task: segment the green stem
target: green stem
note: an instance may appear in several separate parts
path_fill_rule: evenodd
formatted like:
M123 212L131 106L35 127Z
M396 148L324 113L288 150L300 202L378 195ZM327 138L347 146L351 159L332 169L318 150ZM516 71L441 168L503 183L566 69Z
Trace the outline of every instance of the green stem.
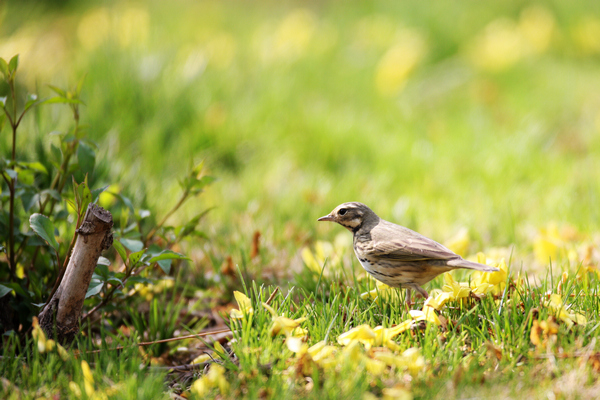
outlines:
M11 178L9 185L9 233L8 231L9 239L9 260L11 276L14 278L16 274L15 242L14 231L14 215L15 211L14 206L16 178ZM17 113L16 94L13 80L9 78L9 83L13 105L13 118L9 118L12 129L12 152L11 159L13 166L16 159L16 138L18 123L16 113Z
M75 141L69 145L68 150L61 165L56 174L51 184L50 189L52 190L58 187L57 191L60 195L66 183L68 166L71 158L73 154L76 141ZM54 292L60 283L69 260L72 246L77 235L76 233L65 257L64 265L57 278L53 292ZM40 213L44 215L46 207L51 199L50 208L48 215L51 215L56 204L56 200L50 196L47 196L40 208ZM74 106L73 110L75 123L74 132L75 136L77 136L79 121L79 117L78 108ZM33 267L38 256L40 247L37 247L32 257L31 266ZM79 226L79 216L78 220L77 229ZM58 268L61 263L57 263ZM29 238L25 238L26 241Z
M165 216L158 225L157 225L150 231L146 237L144 243L144 247L151 240L154 235L166 222L171 215L177 211L186 200L189 195L189 190L185 190L178 202Z
M120 287L125 287L127 281L134 271L135 269L135 265L129 269L125 263L126 273L122 281L124 283L121 285L114 285L106 294L99 304L94 307L81 318L82 323L98 310L108 303L111 299L116 291Z

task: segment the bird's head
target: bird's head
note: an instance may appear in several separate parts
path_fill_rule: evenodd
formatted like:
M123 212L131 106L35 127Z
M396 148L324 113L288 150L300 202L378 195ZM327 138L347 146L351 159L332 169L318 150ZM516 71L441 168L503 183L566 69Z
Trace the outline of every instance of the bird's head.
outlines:
M379 220L379 218L367 205L357 202L351 202L347 203L344 203L335 208L331 213L318 219L318 221L331 221L339 224L351 231L354 232L358 231L366 221L371 222L375 222Z

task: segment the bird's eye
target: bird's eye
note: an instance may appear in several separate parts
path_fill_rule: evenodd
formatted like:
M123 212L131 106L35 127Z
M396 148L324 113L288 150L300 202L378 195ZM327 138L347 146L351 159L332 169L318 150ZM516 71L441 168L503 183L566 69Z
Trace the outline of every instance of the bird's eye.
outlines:
M338 213L338 214L343 216L344 215L347 213L347 209L343 208L339 210Z

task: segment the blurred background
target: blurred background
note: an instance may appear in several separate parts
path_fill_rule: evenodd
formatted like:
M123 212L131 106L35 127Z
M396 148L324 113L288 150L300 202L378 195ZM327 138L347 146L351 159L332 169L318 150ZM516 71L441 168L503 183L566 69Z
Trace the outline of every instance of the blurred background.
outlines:
M570 235L593 239L600 230L600 2L447 1L434 3L387 1L355 2L333 1L32 1L4 1L0 7L0 56L8 59L19 52L21 83L41 97L52 95L46 84L70 88L84 76L82 121L97 146L96 188L107 183L157 214L170 209L179 197L178 180L192 165L204 159L211 174L219 179L196 201L189 202L173 221L178 224L207 207L216 206L204 222L209 241L190 246L196 260L218 265L231 255L237 263L257 232L261 233L262 264L285 270L297 259L301 247L317 239L350 241L352 236L334 224L317 224L316 220L344 201L364 201L383 218L415 229L441 242L464 240L466 255L496 247L516 250L513 260L528 267L536 250L540 265L554 249L551 244ZM59 106L46 106L44 119L30 116L20 137L21 158L35 157L35 146L50 147L49 132L69 127L69 114L59 111ZM2 153L7 155L10 141L6 129L0 140Z

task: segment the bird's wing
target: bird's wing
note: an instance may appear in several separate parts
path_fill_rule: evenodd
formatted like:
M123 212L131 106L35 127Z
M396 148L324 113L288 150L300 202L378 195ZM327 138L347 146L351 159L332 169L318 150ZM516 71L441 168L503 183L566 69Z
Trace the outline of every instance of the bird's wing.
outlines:
M448 260L460 257L444 246L422 235L407 228L397 225L385 221L376 228L371 231L371 247L368 252L377 257L406 262L434 260Z

